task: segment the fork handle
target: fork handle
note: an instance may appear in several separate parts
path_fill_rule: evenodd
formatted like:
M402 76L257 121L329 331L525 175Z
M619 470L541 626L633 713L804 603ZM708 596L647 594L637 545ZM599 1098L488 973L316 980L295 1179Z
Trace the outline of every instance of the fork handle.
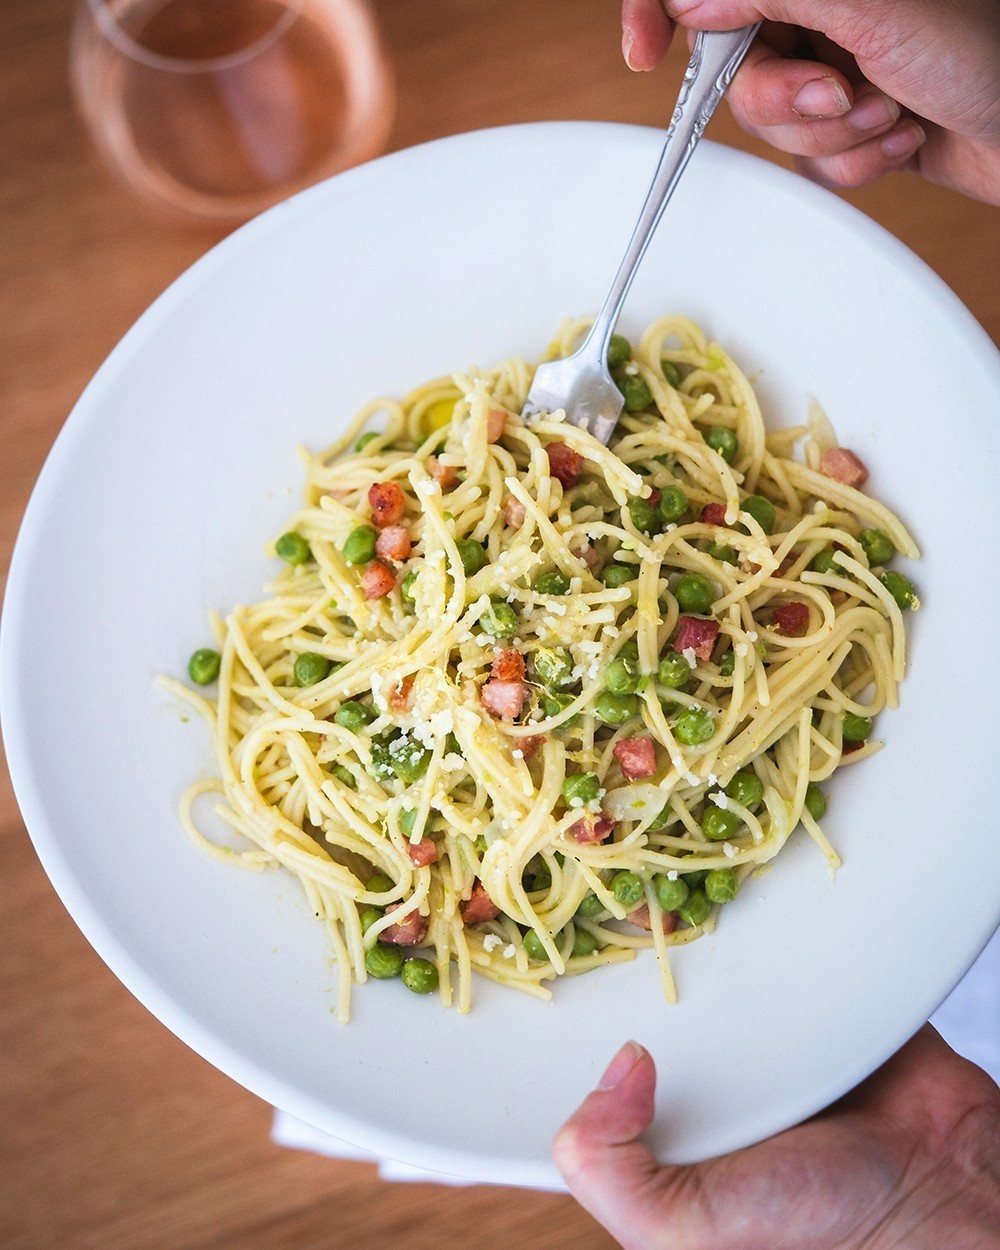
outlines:
M665 208L705 128L744 57L759 27L758 23L729 32L698 31L657 168L629 243L609 292L579 353L604 362L612 333L636 271Z

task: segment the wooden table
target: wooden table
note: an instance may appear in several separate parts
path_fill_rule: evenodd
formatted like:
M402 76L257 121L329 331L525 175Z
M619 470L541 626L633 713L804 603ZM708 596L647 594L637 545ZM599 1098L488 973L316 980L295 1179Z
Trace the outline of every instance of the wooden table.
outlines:
M64 912L34 857L5 774L0 788L0 1042L0 1109L0 1243L10 1250L164 1250L342 1247L377 1250L401 1239L408 1250L445 1246L598 1249L616 1244L566 1197L480 1188L462 1189L385 1184L370 1165L336 1162L277 1148L269 1142L270 1109L193 1054L138 1005L97 958ZM0 406L3 466L0 517L3 574L30 489L55 435L89 377L123 332L164 287L220 237L217 232L156 222L107 176L91 153L71 106L65 69L72 0L5 0L0 15ZM460 130L536 119L593 118L662 125L669 114L685 52L676 48L665 71L637 78L620 62L616 0L378 0L377 11L397 73L398 112L390 146L402 147ZM1000 338L1000 212L904 175L848 197L892 231L942 275L996 339ZM746 140L726 115L711 127L714 138L768 156L762 145ZM948 361L927 361L928 369L947 369Z

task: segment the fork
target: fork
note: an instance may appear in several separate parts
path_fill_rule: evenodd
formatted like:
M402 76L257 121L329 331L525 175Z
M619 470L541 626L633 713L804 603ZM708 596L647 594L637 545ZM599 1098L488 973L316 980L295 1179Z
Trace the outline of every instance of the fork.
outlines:
M607 296L583 344L570 356L538 366L523 407L524 416L564 409L569 422L586 430L606 445L618 422L625 401L607 366L607 352L612 334L634 276L660 218L708 122L743 59L759 27L759 23L729 32L698 31L657 168L624 256Z

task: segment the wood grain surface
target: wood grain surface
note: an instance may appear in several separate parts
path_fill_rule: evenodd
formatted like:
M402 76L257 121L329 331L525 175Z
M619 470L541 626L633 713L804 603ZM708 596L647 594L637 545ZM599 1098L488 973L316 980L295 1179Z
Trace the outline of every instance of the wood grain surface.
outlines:
M4 769L0 791L0 1243L9 1250L172 1250L348 1247L352 1250L513 1247L523 1250L601 1250L616 1244L568 1198L530 1192L386 1184L369 1165L339 1162L275 1147L269 1140L270 1109L187 1049L141 1007L105 968L66 915L35 858ZM221 232L158 221L110 178L92 153L72 107L66 72L72 0L5 0L0 9L0 437L0 573L5 577L20 517L49 446L89 377L134 319L178 274L216 242ZM620 59L616 0L378 0L375 8L397 77L398 109L390 145L396 149L453 132L513 122L563 118L607 119L662 126L669 115L686 52L679 46L655 75L633 76ZM899 175L849 197L940 272L995 339L1000 337L1000 211ZM714 138L777 160L721 114L709 131ZM948 361L930 361L928 370L948 369Z

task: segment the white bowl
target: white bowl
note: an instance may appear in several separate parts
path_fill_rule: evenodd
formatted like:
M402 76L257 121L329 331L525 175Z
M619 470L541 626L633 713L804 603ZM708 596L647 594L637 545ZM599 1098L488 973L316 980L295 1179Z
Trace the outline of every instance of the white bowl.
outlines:
M753 375L771 424L801 421L811 392L872 469L871 491L903 514L926 553L913 573L922 595L901 711L879 718L888 749L835 779L826 830L845 861L834 880L804 835L727 910L715 935L675 954L680 1003L664 1004L651 957L561 984L551 1005L482 982L468 1018L380 983L356 991L352 1024L340 1027L331 1013L335 976L324 934L287 876L245 874L200 856L177 827L176 799L191 779L213 770L207 732L152 684L158 671L182 674L190 651L206 642L205 612L257 597L274 568L261 549L297 504L302 481L294 444L323 445L365 400L471 364L540 353L563 316L595 311L613 274L658 154L663 135L638 128L576 123L518 127L450 138L352 170L264 214L214 249L159 298L102 367L59 436L27 511L11 572L0 656L6 745L17 795L40 858L75 921L126 986L180 1038L258 1095L339 1137L398 1160L460 1176L529 1185L558 1183L547 1151L553 1133L629 1035L649 1046L661 1072L659 1115L650 1140L662 1156L684 1162L740 1147L809 1116L870 1072L924 1021L965 972L1000 919L1000 865L994 824L996 670L987 624L1000 619L997 580L990 575L995 466L1000 462L1000 368L993 346L951 292L899 243L830 194L770 165L708 143L699 150L639 273L621 328L631 333L667 310L690 314Z

